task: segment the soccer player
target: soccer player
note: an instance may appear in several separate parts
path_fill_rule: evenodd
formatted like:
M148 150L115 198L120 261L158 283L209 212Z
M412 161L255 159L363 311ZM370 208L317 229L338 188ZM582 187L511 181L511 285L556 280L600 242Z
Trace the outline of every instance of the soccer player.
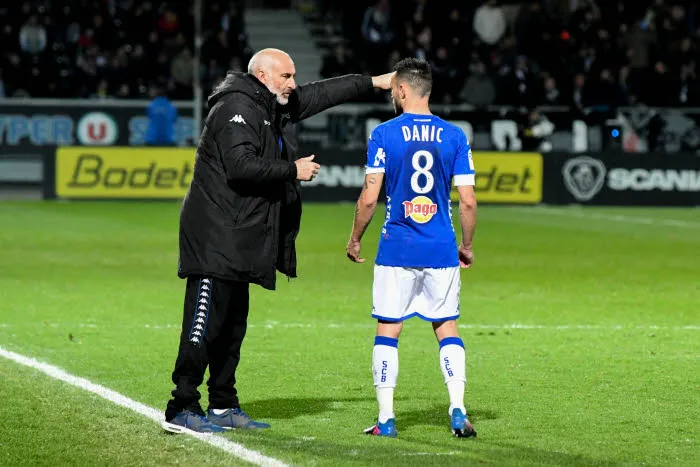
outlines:
M393 397L399 371L398 342L404 320L415 316L432 323L439 346L439 361L449 395L449 411L451 431L457 437L477 436L468 418L464 402L466 372L464 344L458 333L456 320L459 316L460 268L469 268L473 262L472 243L476 224L475 173L468 141L462 130L432 114L428 103L432 85L431 68L425 61L409 58L400 61L395 67L395 75L392 80L392 98L397 116L375 128L369 139L365 183L357 204L352 232L346 249L349 260L359 263L366 261L360 256L361 240L374 214L382 183L386 179L386 215L374 268L373 307L372 317L378 320L372 360L374 382L379 409L378 424L364 431L372 435L396 437L396 431ZM459 193L459 212L462 235L461 244L457 246L452 220L450 192L453 181Z

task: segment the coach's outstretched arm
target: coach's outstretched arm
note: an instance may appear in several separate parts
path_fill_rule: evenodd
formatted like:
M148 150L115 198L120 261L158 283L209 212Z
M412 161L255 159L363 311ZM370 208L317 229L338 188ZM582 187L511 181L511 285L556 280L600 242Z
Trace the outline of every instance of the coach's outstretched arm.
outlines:
M334 106L347 102L372 91L374 89L390 90L392 73L372 77L355 74L348 75L317 81L298 86L290 95L288 105L291 121L296 122L312 116Z
M363 189L357 202L353 226L349 242L346 248L347 257L354 262L361 263L366 260L360 257L361 244L361 240L374 215L384 176L384 173L372 173L366 175Z
M472 265L474 258L472 247L476 224L477 210L477 203L473 186L465 186L457 186L459 197L459 207L460 221L462 233L462 240L458 250L459 254L460 266L463 268L468 268Z

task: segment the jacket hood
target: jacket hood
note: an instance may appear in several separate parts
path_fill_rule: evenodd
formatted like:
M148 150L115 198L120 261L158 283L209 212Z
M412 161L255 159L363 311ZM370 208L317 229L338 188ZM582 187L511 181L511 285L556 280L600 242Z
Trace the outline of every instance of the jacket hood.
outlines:
M240 72L228 71L227 75L223 81L216 87L208 98L208 102L210 109L224 96L231 93L242 93L253 99L260 100L269 104L274 103L275 96L256 78L248 73Z

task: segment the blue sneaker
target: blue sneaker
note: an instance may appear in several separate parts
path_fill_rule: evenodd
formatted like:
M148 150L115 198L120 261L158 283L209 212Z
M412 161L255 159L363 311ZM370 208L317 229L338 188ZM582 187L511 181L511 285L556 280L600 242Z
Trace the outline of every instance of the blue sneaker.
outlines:
M369 435L378 436L389 437L393 438L397 437L397 432L395 424L395 419L391 418L393 419L388 419L386 423L378 423L371 427L364 430L364 433Z
M477 434L467 417L462 411L461 409L453 409L451 417L451 430L453 434L457 437L463 438L472 437L476 437Z
M218 433L225 432L224 429L210 422L206 417L188 410L184 410L176 415L174 418L168 421L164 421L162 424L163 429L169 432L176 433L194 432L197 433Z
M269 423L259 422L254 420L239 408L235 408L231 409L227 409L223 414L215 414L212 409L207 410L207 415L210 421L215 424L224 429L263 429L270 428Z

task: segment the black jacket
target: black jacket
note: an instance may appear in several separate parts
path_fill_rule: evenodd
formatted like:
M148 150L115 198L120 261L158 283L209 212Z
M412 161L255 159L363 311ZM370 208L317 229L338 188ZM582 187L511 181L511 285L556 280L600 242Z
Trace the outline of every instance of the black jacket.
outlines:
M245 73L229 72L225 80L209 98L209 111L197 150L193 179L181 209L179 242L180 246L178 276L207 275L223 279L253 283L274 291L277 270L289 277L296 277L296 257L295 242L301 221L301 202L296 174L296 151L291 124L352 99L373 89L371 77L357 75L348 75L298 86L285 106L279 105L274 95L253 76Z

